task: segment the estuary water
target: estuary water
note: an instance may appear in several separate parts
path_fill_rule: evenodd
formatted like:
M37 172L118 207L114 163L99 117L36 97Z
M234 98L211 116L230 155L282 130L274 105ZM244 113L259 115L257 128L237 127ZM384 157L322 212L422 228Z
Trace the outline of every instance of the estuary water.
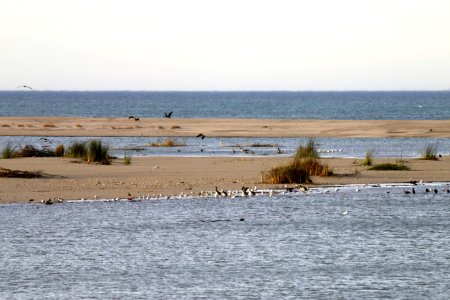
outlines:
M450 186L444 183L433 186L415 186L416 194L404 194L403 190L411 190L411 186L341 187L337 189L319 189L306 193L291 193L272 197L218 198L152 200L137 202L111 202L65 203L52 205L34 204L0 205L0 299L447 299L450 292L450 194L444 193ZM438 194L426 193L425 188L437 188Z

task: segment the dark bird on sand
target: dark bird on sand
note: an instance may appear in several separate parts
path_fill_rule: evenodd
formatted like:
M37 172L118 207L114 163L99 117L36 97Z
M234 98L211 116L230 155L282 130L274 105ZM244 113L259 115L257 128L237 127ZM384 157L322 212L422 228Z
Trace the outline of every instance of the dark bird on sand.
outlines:
M168 112L170 113L165 112L164 115L165 118L171 118L171 116L173 112L173 111Z
M128 119L134 119L135 121L139 121L140 120L139 117L129 116Z
M202 133L199 134L195 137L201 137L199 138L204 139L206 136Z

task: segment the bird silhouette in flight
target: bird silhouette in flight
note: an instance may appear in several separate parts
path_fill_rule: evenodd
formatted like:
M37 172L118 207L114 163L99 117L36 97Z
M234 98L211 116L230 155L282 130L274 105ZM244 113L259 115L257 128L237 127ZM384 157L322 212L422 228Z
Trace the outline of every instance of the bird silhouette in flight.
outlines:
M165 112L164 115L165 118L171 118L171 116L173 112L173 111L168 112L170 113Z
M199 137L203 140L206 136L202 133L199 134L195 137Z
M22 85L17 87L18 88L23 88L31 90L34 88L31 87L26 85Z

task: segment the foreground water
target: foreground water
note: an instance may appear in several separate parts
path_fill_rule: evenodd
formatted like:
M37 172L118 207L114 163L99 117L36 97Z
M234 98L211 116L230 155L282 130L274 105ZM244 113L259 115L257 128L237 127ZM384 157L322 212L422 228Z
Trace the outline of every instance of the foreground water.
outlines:
M450 211L449 207L450 195L443 192L449 185L438 185L438 194L424 193L425 186L416 187L416 194L403 194L412 187L384 187L323 189L310 193L291 194L273 197L185 199L121 202L64 203L56 205L28 204L0 205L0 299L7 299L234 299L446 299L450 291Z

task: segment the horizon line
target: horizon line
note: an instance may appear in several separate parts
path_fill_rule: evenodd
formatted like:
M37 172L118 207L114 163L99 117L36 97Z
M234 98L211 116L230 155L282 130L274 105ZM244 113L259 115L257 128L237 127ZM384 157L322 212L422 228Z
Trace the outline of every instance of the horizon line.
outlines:
M309 89L301 90L278 89L258 90L247 89L225 90L214 89L208 90L181 90L168 90L160 89L162 90L154 89L156 90L138 89L71 89L39 89L33 88L32 90L16 89L0 89L0 92L178 92L182 93L191 92L236 92L291 92L293 93L298 92L450 92L450 88L446 89L354 89L342 90L338 89L334 90L333 89L327 90L307 90Z

